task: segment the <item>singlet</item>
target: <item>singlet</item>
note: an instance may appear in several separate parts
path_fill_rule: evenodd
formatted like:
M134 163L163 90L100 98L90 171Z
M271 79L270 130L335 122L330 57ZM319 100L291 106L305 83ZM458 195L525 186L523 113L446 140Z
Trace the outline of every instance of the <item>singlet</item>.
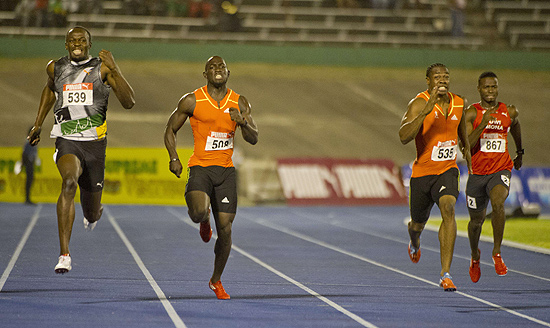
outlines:
M232 157L234 136L237 124L230 119L229 108L233 107L238 108L239 94L228 88L226 95L219 103L210 96L207 91L207 86L204 86L194 91L196 102L193 114L189 119L193 134L194 140L194 151L188 162L188 166L212 166L233 167Z
M507 105L499 102L499 106L489 122L482 132L478 141L472 149L472 173L478 175L486 175L495 173L504 170L512 170L513 163L508 152L508 144L507 135L512 122L508 112ZM474 129L479 126L486 110L478 103L473 104L477 111L473 126Z
M451 168L458 168L456 162L456 158L458 150L458 127L462 117L464 104L463 99L456 95L449 92L448 94L450 101L447 118L440 106L436 104L434 109L425 117L421 129L416 136L415 140L417 156L413 164L411 177L420 177L430 175L438 175L443 173ZM416 98L421 98L427 101L430 97L428 91L424 91L416 96Z
M53 128L50 135L51 138L61 137L66 139L80 141L98 140L106 137L106 116L110 87L102 81L100 69L102 63L100 59L96 57L77 63L65 56L59 59L54 65L54 80L56 100L53 111L55 119Z

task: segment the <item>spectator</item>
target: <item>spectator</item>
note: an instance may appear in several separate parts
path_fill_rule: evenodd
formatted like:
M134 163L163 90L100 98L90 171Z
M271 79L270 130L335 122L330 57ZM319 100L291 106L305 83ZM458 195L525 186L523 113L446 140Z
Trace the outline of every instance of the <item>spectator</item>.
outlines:
M23 148L22 159L22 165L25 169L26 175L25 196L26 194L25 204L30 205L35 205L31 200L31 190L34 180L34 171L35 165L40 165L40 160L37 154L37 146L33 146L26 142Z
M187 2L184 0L167 0L166 3L166 7L167 15L171 17L180 17L187 16L188 9Z
M223 1L220 6L222 10L219 10L220 15L219 20L218 27L221 31L236 32L241 29L241 22L238 16L238 7L229 1Z
M20 25L24 27L29 26L33 12L34 6L34 1L36 0L21 0L21 2L16 6L15 10L16 20L20 22Z
M188 9L188 16L191 17L195 17L208 18L209 15L212 10L212 5L210 1L202 0L189 0Z
M35 26L38 27L47 27L49 26L48 17L48 4L49 0L36 0L35 5L36 21Z
M451 12L452 25L451 32L452 37L464 37L465 10L467 5L466 0L449 0L449 5Z

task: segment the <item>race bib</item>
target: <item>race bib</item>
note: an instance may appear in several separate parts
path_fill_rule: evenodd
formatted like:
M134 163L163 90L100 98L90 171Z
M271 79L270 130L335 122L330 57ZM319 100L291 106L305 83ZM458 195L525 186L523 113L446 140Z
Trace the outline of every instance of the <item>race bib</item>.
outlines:
M65 107L71 105L93 105L93 83L77 83L73 84L64 84L63 89L63 106Z
M457 145L452 141L448 141L444 142L439 142L438 145L433 147L431 159L434 161L443 161L454 160L456 159L457 151Z
M207 137L205 149L207 151L222 150L233 149L233 134L231 133L215 132L211 132L210 136Z
M506 150L506 139L502 138L500 134L496 133L490 134L484 134L480 139L480 149L482 152L497 153L504 153Z

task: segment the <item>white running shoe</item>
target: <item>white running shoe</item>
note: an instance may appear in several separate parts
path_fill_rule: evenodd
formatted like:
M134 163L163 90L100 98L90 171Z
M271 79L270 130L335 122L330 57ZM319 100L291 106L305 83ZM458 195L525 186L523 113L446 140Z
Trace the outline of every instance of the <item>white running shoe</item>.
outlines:
M71 259L70 255L60 255L59 258L58 263L55 267L55 272L58 274L63 274L69 272L72 268L71 263Z
M86 231L93 231L98 221L91 223L84 217L83 221L84 227Z

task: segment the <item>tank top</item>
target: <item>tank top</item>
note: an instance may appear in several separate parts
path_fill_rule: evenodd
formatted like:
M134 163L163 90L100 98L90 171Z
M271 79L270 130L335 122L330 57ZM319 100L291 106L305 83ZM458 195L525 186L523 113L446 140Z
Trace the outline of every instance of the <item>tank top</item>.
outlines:
M54 68L54 80L56 99L53 111L55 120L50 136L52 138L62 137L66 139L80 141L98 140L106 137L106 116L110 87L102 81L100 69L102 61L96 57L77 63L65 56L56 61Z
M499 102L498 108L485 128L482 132L478 141L472 149L472 173L478 175L486 175L495 173L504 170L512 170L513 163L508 152L508 143L507 136L512 122L508 112L507 105ZM472 105L476 108L477 113L473 125L474 129L479 126L486 110L482 107L480 103L476 103Z
M237 124L230 119L229 108L233 107L238 109L239 94L228 88L226 95L219 103L210 96L207 91L207 86L204 86L194 91L196 102L193 114L190 118L190 122L194 139L194 151L188 162L188 166L212 166L233 167L232 157L234 136Z
M462 117L464 104L463 99L449 91L448 95L450 99L447 117L446 118L442 108L436 104L435 107L425 118L421 129L415 138L416 150L417 155L413 164L411 177L420 177L430 175L438 175L443 173L451 168L458 168L456 162L456 158L458 151L458 127ZM430 96L427 90L415 96L428 101Z

